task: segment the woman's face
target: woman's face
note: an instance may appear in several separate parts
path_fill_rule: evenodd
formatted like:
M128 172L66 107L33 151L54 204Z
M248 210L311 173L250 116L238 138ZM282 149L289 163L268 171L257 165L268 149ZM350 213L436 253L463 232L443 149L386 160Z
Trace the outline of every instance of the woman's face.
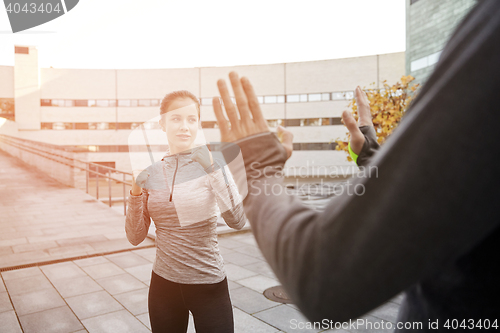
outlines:
M195 103L190 98L180 98L173 101L169 107L167 112L163 114L160 122L163 122L162 127L166 132L170 150L174 154L187 150L194 147L194 142L196 138L199 124L198 111Z

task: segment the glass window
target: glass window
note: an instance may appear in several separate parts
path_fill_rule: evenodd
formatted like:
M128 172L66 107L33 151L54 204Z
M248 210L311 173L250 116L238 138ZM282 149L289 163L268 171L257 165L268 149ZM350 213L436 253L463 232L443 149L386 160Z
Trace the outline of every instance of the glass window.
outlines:
M158 106L160 105L160 101L157 99L152 99L151 102L151 106Z
M41 106L51 106L52 104L52 100L50 99L42 99L41 102Z
M67 107L73 107L74 105L74 100L65 100L64 106Z
M55 130L62 130L66 129L65 124L61 122L56 122L52 124L52 129Z
M137 107L138 105L138 101L135 99L131 100L130 101L130 106L133 107Z
M109 99L109 106L111 107L115 107L116 105L116 101L115 99L111 99L110 101Z
M276 103L277 101L277 96L265 96L264 99L264 103Z
M142 99L138 100L138 105L141 106L147 107L151 106L151 101L148 99Z
M263 96L257 96L258 102L259 104L263 104L264 103L264 99Z
M299 119L286 119L284 123L285 123L285 126L301 126L301 120Z
M323 126L330 125L330 118L322 118L321 121L321 125Z
M216 121L202 121L202 128L218 128L217 123Z
M319 118L308 118L306 119L301 119L301 126L319 126L321 123L321 119Z
M287 95L286 98L286 102L288 103L299 102L300 100L300 99L299 95Z
M88 100L74 100L74 105L78 107L84 107L88 106Z
M285 96L281 95L279 96L277 96L277 103L285 103Z
M276 127L282 124L282 120L280 119L269 119L271 120L267 120L269 128L270 127Z
M353 91L346 91L345 94L345 99L352 99L354 98L354 94Z
M212 105L212 98L202 98L201 100L201 104L204 105Z
M122 99L118 100L118 106L125 107L129 107L130 105L130 100L126 99Z
M89 127L89 123L75 123L75 125L74 129L81 130L86 130L90 129Z
M98 130L107 130L109 128L108 123L104 122L97 123L97 126L96 126Z
M97 123L91 123L93 122L89 123L88 124L88 129L91 130L96 130L97 128Z
M52 123L41 123L41 129L44 130L52 130Z
M306 102L308 101L307 97L309 96L306 94L301 94L300 97L300 102Z
M108 107L109 105L109 100L96 100L96 105L99 107Z
M340 92L333 92L332 95L332 100L340 100L344 99L344 94Z
M60 100L58 99L56 100L52 100L52 105L55 106L64 106L64 100Z
M118 129L122 129L126 130L127 129L131 129L132 125L132 123L118 123Z
M322 93L321 96L321 100L326 101L330 100L330 93Z
M309 100L310 102L317 101L321 101L321 96L322 98L321 94L309 94Z
M95 107L96 105L96 100L88 100L88 106L91 107Z

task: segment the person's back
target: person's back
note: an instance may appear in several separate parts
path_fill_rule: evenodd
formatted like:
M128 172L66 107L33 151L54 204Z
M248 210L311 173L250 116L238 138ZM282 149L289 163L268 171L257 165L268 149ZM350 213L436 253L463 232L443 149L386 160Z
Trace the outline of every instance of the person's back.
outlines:
M227 124L217 100L212 100L222 136L239 144L245 163L250 191L244 202L245 211L262 253L287 291L303 313L311 320L341 322L361 316L404 290L408 292L399 317L400 321L422 323L417 331L431 331L453 329L478 331L487 318L492 326L500 316L500 302L497 284L493 275L498 266L500 250L499 221L496 207L500 197L496 152L498 125L500 121L500 0L484 0L467 16L448 43L435 70L397 129L368 163L369 177L352 179L353 183L366 189L362 196L343 194L332 200L321 214L312 210L286 194L264 195L264 189L283 182L278 173L286 162L287 154L275 135L269 132L253 90L247 79L239 79L235 73L229 74L238 106L239 117L233 108L225 83L219 82L219 88L231 125ZM437 319L437 327L431 325Z

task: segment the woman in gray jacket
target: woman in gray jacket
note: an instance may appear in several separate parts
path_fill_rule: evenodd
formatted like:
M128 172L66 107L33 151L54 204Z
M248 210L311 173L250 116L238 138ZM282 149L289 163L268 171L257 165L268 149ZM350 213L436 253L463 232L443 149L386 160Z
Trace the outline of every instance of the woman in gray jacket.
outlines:
M234 331L232 309L222 257L219 252L216 231L218 208L227 224L232 228L241 229L246 221L239 194L227 168L214 161L206 146L195 146L195 140L200 129L200 107L198 99L189 91L177 91L164 96L160 109L162 130L166 132L169 146L169 151L162 160L151 165L139 178L143 178L140 186L134 181L129 199L126 220L126 231L128 239L133 245L137 245L145 239L152 219L156 227L156 258L153 268L148 300L150 320L153 332L186 332L188 324L189 310L193 315L197 332L214 332L221 333Z

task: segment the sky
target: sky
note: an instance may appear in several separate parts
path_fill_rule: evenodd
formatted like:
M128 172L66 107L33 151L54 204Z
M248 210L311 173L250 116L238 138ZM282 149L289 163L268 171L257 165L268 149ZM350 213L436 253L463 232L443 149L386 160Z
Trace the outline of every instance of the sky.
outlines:
M23 32L12 33L5 7L0 8L0 65L14 66L14 45L32 45L38 48L39 67L70 68L105 68L109 69L142 68L177 68L266 64L343 58L405 51L405 0L310 0L306 1L256 0L249 1L227 0L206 0L200 1L178 0L81 0L76 7L59 18Z

